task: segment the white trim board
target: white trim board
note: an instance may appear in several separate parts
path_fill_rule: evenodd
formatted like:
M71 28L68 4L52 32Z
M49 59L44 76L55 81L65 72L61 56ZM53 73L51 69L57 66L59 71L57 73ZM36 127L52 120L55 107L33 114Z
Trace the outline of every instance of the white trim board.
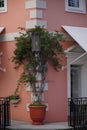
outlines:
M14 41L15 39L14 38L19 36L19 32L15 32L13 33L9 33L0 35L0 42L1 42Z

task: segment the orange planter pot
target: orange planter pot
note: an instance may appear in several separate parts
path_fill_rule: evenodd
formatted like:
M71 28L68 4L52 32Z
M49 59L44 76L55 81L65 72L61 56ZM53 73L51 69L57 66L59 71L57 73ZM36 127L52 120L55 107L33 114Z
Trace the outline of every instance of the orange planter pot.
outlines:
M35 125L42 125L45 118L46 110L46 106L29 106L30 110L30 116L32 120L32 124Z

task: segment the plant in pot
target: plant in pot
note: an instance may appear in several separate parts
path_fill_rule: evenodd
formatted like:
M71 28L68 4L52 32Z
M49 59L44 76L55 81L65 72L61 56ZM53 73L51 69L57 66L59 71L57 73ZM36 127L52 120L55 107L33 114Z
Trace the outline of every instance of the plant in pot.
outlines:
M16 40L16 48L14 51L14 55L12 58L12 62L14 62L17 66L14 68L21 66L23 67L23 72L20 77L17 88L21 85L21 83L27 84L31 88L32 94L33 95L32 102L29 107L30 109L30 115L33 123L31 124L43 124L43 121L45 117L46 107L42 100L42 93L43 93L46 80L46 76L48 68L48 63L54 67L54 69L58 71L61 67L60 63L60 59L58 56L58 54L62 54L63 53L63 49L59 42L62 39L63 35L57 31L56 31L53 33L49 33L44 27L36 26L35 28L27 30L23 28L19 28L21 29L20 36L15 38ZM41 111L37 112L38 108ZM39 117L42 115L44 117Z
M14 106L16 106L17 102L18 104L20 100L20 95L18 94L13 94L7 97Z

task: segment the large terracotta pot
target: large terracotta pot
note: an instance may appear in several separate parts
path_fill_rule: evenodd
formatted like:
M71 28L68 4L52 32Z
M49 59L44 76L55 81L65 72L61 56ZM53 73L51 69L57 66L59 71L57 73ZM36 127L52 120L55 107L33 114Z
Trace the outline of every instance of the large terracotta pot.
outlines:
M42 105L44 106L29 106L30 110L30 116L32 120L32 124L35 125L42 125L45 118L46 108L46 106Z

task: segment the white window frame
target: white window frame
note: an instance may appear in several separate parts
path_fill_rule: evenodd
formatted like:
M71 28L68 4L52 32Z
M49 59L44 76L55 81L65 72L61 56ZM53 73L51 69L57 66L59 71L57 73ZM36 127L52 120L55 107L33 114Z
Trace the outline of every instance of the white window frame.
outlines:
M69 12L84 13L83 14L87 13L86 12L86 0L79 0L79 7L72 7L68 5L68 0L65 0L65 10Z
M4 0L4 7L1 7L0 9L0 13L7 12L7 0Z

